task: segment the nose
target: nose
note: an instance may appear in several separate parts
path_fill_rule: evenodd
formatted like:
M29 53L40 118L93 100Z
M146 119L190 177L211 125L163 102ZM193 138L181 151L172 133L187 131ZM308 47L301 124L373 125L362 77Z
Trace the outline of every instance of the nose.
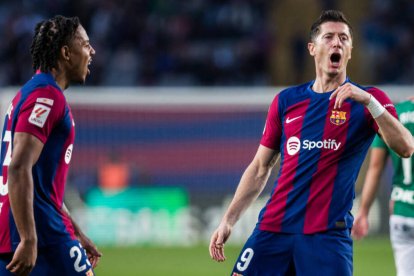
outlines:
M90 54L91 56L95 55L96 52L95 49L91 46Z
M332 42L333 46L337 47L341 45L341 40L339 36L337 35L335 35L332 40Z

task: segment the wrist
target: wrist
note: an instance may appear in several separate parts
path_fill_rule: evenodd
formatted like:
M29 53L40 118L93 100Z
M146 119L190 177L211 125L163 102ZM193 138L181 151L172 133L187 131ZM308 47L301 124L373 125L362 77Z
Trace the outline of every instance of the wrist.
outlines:
M358 211L359 215L366 216L368 216L369 212L369 210L370 208L363 205L360 206Z
M227 217L224 217L221 222L221 223L223 226L232 228L236 222L236 221L232 219L228 219Z
M366 106L368 110L371 114L374 119L375 119L380 116L385 112L385 108L382 105L376 98L371 95L370 94L370 99L368 105L366 105Z
M26 238L21 238L21 243L28 245L37 245L37 237L30 237Z

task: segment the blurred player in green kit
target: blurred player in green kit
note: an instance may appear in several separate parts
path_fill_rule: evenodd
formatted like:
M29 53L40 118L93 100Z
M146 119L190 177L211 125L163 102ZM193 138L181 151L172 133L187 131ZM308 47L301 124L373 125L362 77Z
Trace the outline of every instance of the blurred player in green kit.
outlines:
M360 208L355 219L352 233L355 238L359 239L367 235L369 227L368 222L368 214L378 188L381 175L386 163L388 156L391 156L394 170L391 196L390 203L390 236L393 249L395 262L398 276L403 276L414 275L414 188L413 175L414 171L413 162L413 156L409 158L400 158L394 151L390 150L381 138L378 136L373 140L369 167L366 176L362 194ZM410 100L399 103L395 106L401 123L414 135L414 96Z

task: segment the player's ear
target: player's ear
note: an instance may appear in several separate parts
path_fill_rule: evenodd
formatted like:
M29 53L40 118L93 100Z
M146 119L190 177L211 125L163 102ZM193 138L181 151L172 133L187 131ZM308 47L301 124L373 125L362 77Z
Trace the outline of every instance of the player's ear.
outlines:
M353 47L351 43L351 48L350 48L348 60L350 60L352 56L352 51Z
M61 53L63 60L68 61L70 60L70 50L69 46L65 45L61 48Z
M311 56L315 56L315 44L313 42L309 42L307 46L308 46L308 50Z

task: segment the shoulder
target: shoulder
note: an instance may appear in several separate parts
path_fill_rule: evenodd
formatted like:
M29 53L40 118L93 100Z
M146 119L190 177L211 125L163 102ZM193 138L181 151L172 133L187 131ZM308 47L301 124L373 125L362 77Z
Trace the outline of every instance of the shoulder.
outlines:
M53 101L66 102L66 99L62 91L58 88L56 84L50 75L41 73L43 74L37 74L32 77L21 89L22 96L25 98L28 97L32 98L39 97L44 97L53 100Z
M372 86L365 86L359 85L354 83L355 85L364 90L372 95L377 98L378 97L384 97L384 96L388 98L387 93L382 90L376 87Z
M299 85L288 87L282 90L277 94L275 98L277 98L279 103L285 105L289 105L293 103L304 99L305 98L309 97L309 93L308 90L311 85L312 85L313 81L305 83Z
M387 93L380 89L376 87L370 86L365 86L367 87L359 86L367 92L371 94L376 99L386 108L390 107L394 109L395 108L393 103L387 94Z
M51 105L66 105L66 99L62 91L57 88L49 83L41 82L29 82L24 85L21 90L22 96L24 98L28 101L32 101L40 103L43 103Z
M309 82L298 85L289 87L288 87L282 90L279 94L283 97L288 97L293 95L291 94L295 94L302 93L306 92L309 87L312 83L313 82Z

